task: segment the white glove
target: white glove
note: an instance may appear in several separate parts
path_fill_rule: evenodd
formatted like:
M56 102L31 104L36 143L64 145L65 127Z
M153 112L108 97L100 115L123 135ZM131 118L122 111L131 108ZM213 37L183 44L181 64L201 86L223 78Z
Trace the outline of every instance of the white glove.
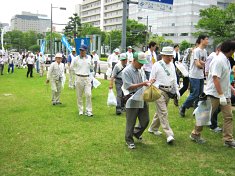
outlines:
M219 100L220 98L220 105L227 105L227 101L223 93L222 96L221 94Z
M176 92L177 96L178 101L179 100L181 96L180 97L180 92L178 91Z

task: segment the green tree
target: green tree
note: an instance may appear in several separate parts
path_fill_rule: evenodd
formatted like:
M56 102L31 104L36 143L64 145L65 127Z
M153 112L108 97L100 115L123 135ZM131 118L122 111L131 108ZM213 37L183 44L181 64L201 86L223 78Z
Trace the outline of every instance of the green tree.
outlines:
M161 48L165 46L169 46L173 45L173 41L169 39L165 39L164 36L159 36L155 34L153 34L149 40L150 41L152 41L156 42L159 48L160 51L161 49Z
M11 31L7 32L4 36L4 47L7 49L15 49L19 50L25 47L23 47L24 40L23 42L24 38L24 35L22 31L16 30Z
M30 46L38 44L37 43L37 41L38 37L36 32L32 31L27 31L29 32L25 32L23 36L24 36L24 40L23 38L24 43L22 43L23 48L28 49L29 49Z
M201 33L207 33L210 37L214 39L214 44L218 44L218 43L228 39L234 38L235 34L235 4L232 3L231 2L227 8L223 10L216 6L212 6L212 7L206 9L200 10L200 15L201 19L197 23L196 27L199 31L194 35L197 35Z
M38 45L33 45L28 48L28 49L33 52L36 53L34 52L40 51L40 46Z
M191 45L188 41L184 40L182 41L181 42L179 46L180 47L180 51L182 51L186 50L186 49L191 47Z

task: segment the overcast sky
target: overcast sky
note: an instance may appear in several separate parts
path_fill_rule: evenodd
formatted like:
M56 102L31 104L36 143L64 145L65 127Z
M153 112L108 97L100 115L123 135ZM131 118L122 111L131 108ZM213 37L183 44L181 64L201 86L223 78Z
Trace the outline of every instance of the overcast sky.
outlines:
M33 13L47 14L50 19L51 4L52 2L53 7L66 7L66 11L57 9L53 9L53 23L61 23L63 24L68 22L68 17L72 16L75 10L75 4L77 4L83 0L32 0L2 0L0 8L0 22L3 23L9 23L10 26L10 21L13 16L17 14L21 14L22 11L27 11ZM56 30L62 28L62 26L56 26Z

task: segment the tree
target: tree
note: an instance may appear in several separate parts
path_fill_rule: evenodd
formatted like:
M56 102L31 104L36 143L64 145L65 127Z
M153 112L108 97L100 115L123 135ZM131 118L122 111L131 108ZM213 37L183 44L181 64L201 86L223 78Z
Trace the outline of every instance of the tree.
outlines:
M25 47L22 46L24 42L23 39L24 41L24 35L22 31L14 30L12 31L7 32L4 36L4 43L5 41L4 45L7 46L4 48L9 49L15 49L19 50Z
M182 51L186 50L186 49L191 47L191 45L188 41L184 40L182 41L181 42L179 46L180 47L180 51Z
M28 49L33 52L36 53L34 52L40 51L40 46L38 45L33 45L28 48Z
M158 36L157 34L153 34L155 35L152 35L149 41L153 41L156 42L159 47L160 51L161 49L161 48L165 46L169 46L173 44L173 41L168 39L165 39L164 36Z
M214 44L217 44L225 40L229 39L234 38L235 34L235 4L231 3L230 3L226 9L224 10L216 6L212 6L211 8L203 9L205 10L200 10L200 15L201 19L200 19L195 27L199 30L195 35L197 35L201 33L207 33L210 37L214 39Z

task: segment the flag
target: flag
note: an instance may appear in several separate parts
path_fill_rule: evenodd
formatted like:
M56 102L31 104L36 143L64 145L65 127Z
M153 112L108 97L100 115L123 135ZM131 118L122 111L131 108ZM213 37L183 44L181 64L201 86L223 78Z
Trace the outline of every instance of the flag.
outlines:
M61 39L62 44L69 50L70 53L72 51L72 47L67 40L64 34Z
M42 40L42 42L40 48L40 53L44 54L45 48L45 40Z

